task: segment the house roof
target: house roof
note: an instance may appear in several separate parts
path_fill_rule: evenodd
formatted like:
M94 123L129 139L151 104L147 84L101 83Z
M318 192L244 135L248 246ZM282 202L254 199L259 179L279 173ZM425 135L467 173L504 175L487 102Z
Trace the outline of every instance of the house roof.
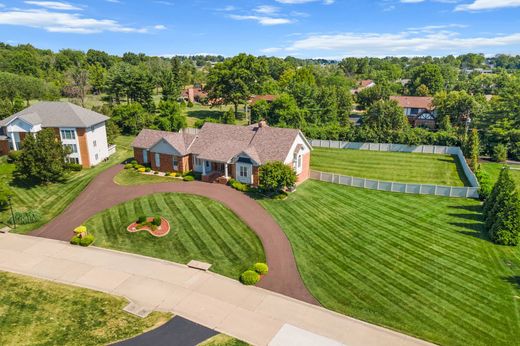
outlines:
M39 124L43 127L66 127L83 128L98 124L107 120L108 117L90 110L78 106L68 102L39 102L15 114L0 121L0 126L6 126L15 119L20 119L33 126Z
M149 149L156 145L159 141L163 139L169 144L173 147L182 155L186 155L190 152L187 151L195 138L195 135L184 133L179 133L147 129L142 129L132 143L132 147L145 149Z
M360 83L361 88L365 88L373 84L375 84L372 79L371 81L370 79L368 80L362 80Z
M390 96L390 100L398 101L397 102L401 108L408 108L429 109L429 110L433 109L433 98L431 97L404 96Z
M270 161L285 161L296 138L300 135L300 131L296 129L278 128L256 125L246 126L241 126L209 123L205 123L196 136L178 133L150 130L142 130L132 144L133 147L149 149L162 138L170 138L168 142L175 141L173 146L184 155L190 153L196 155L200 159L219 162L229 162L238 155L245 154L260 165ZM182 138L185 148L179 148Z
M266 95L254 95L249 98L248 102L252 105L256 104L258 101L263 100L268 102L272 102L276 100L278 97L278 95L264 94Z

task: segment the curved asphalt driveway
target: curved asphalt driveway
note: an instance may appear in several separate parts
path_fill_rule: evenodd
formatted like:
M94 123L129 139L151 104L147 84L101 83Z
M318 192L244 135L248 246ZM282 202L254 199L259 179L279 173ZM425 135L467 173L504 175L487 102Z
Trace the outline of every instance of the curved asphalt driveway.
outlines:
M219 201L228 207L244 221L259 237L263 245L270 270L268 275L262 279L258 286L299 300L318 305L317 301L309 292L303 283L297 268L291 246L286 236L278 224L266 210L254 200L242 193L220 184L211 184L199 182L181 183L164 183L128 186L122 186L114 183L113 178L124 166L117 165L106 170L96 177L65 211L47 224L32 232L31 235L48 238L67 241L72 237L72 229L97 213L116 205L146 195L156 193L173 192L200 195Z

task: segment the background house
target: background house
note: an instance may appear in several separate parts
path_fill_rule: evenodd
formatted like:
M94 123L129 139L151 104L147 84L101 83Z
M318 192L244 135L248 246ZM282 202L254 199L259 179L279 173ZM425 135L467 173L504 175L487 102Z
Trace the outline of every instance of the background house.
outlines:
M105 160L115 148L109 148L106 133L106 123L108 117L67 102L40 102L0 121L0 154L4 155L11 150L18 150L22 148L24 138L28 135L36 133L46 128L52 128L64 146L68 147L72 151L67 160L72 163L77 163L85 167L91 167Z
M396 101L403 110L410 123L413 127L424 127L432 129L436 128L436 113L433 104L433 97L401 96L391 96L390 99Z
M141 131L132 144L135 158L140 164L149 164L154 170L183 173L191 170L200 173L203 181L210 182L217 180L224 182L232 178L246 184L259 185L259 166L271 161L280 161L294 168L300 183L309 178L310 170L310 153L312 148L303 134L297 129L276 128L267 126L264 121L258 124L243 126L205 123L197 135L185 133L175 133L145 129Z

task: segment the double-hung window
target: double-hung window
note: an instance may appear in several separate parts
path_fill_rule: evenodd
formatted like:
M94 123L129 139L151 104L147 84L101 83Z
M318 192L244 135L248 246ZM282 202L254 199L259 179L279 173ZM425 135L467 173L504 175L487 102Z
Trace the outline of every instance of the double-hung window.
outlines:
M159 153L155 153L155 161L156 167L160 167L160 155Z
M64 147L68 149L71 155L72 154L78 153L77 146L76 144L65 144Z
M61 135L62 139L76 139L75 132L74 130L61 130Z
M248 167L246 166L240 166L240 168L239 173L240 177L247 178L249 175L248 171Z
M174 171L178 170L178 160L175 156L173 159L173 170L176 170Z

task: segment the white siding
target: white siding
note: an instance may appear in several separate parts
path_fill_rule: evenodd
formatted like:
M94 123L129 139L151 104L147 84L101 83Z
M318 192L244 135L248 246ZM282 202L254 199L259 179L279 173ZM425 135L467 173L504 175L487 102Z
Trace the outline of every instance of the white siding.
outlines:
M304 155L310 152L311 148L308 146L306 142L302 136L302 134L299 134L294 141L284 162L285 164L289 164L292 165L293 161L293 155L297 145L301 144L303 147L302 155Z
M42 129L40 124L36 125L33 126L19 119L14 119L7 127L7 131L8 133L17 132L30 132L35 133L33 132L38 132Z
M89 152L90 164L92 166L97 164L101 162L109 156L105 122L90 127L86 129L86 136L87 144Z
M149 150L150 152L176 156L181 156L179 152L164 140L161 140Z

